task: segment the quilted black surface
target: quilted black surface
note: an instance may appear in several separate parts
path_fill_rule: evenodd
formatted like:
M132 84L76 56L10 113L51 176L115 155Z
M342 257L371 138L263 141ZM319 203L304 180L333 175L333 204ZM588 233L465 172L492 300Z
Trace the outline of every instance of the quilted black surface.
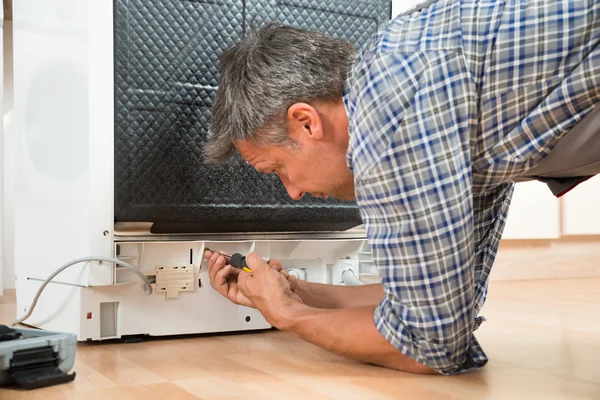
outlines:
M210 112L218 80L218 54L242 37L250 26L258 26L267 21L276 20L289 25L320 30L349 40L360 47L390 15L390 2L355 0L315 1L287 0L283 1L189 0L115 0L115 221L139 221L154 222L154 232L257 232L343 230L361 224L360 216L354 203L306 197L300 201L291 200L276 176L261 176L238 157L223 165L209 165L204 162L202 152L210 119Z

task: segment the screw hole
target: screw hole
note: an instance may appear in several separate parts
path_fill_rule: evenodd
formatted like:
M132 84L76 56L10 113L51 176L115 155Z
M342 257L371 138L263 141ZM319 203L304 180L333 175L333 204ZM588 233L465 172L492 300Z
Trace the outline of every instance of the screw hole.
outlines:
M250 322L251 318L250 316L246 316L245 320L246 322Z

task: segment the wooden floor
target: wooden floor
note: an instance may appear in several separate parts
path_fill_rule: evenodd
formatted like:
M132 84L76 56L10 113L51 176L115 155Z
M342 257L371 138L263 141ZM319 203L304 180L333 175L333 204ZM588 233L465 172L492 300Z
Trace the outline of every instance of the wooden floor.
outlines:
M287 334L275 331L251 334L150 341L136 344L79 344L75 369L77 376L74 383L27 392L10 389L0 389L0 399L83 399L87 400L156 399L311 399L377 400L382 399L570 399L600 399L600 278L512 281L495 281L491 283L487 303L482 314L488 319L477 332L477 337L491 360L483 370L452 377L410 375L361 364L330 354ZM14 316L14 304L0 304L0 323L8 323Z

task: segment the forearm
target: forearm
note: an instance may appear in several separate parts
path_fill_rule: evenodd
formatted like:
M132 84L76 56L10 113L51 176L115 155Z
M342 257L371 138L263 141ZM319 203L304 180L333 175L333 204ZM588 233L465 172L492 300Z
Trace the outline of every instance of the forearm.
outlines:
M374 284L359 286L347 286L315 283L304 281L299 281L298 286L294 291L302 300L305 304L311 307L329 309L338 309L377 305L382 299L384 294L381 284Z
M435 372L404 355L384 339L377 330L373 321L374 306L366 306L337 310L317 309L309 307L303 304L297 304L292 307L289 307L281 317L278 328L294 334L303 339L329 351L356 360L402 371L425 374L430 374Z

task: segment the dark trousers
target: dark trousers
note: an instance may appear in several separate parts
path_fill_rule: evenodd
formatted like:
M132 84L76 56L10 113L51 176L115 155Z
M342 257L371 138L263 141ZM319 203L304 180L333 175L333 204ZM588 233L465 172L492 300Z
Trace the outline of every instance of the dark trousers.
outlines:
M582 182L600 173L600 106L596 106L590 113L573 128L563 136L549 155L537 166L526 173L519 181L538 180L547 184L549 188L555 196L560 197Z

